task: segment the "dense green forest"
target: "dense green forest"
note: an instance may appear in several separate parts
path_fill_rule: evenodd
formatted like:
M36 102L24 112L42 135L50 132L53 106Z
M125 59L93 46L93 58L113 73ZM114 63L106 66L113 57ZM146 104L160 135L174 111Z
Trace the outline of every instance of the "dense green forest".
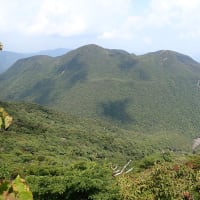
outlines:
M200 107L200 91L197 83L200 78L200 64L188 56L172 51L159 51L139 56L120 50L105 49L96 45L86 45L61 56L55 58L47 56L36 56L19 60L8 70L4 73L0 75L0 96L1 100L10 101L23 101L34 102L38 104L47 106L63 112L85 118L98 119L108 121L114 125L138 132L149 133L159 132L164 130L173 132L182 133L196 137L200 127L199 123L200 119L199 111Z
M8 71L0 75L0 200L57 200L174 200L193 200L200 199L200 162L199 147L192 149L193 140L199 137L200 119L199 111L200 107L200 93L199 89L200 71L200 64L189 57L172 51L160 51L138 56L119 50L113 50L105 49L95 45L88 45L55 58L48 56L35 56L17 61Z
M150 199L180 199L185 192L199 198L198 190L199 186L199 176L198 172L199 166L198 155L190 156L192 140L184 135L172 134L167 133L148 135L128 131L97 120L84 119L62 113L39 106L35 104L19 103L12 103L0 102L0 107L4 108L4 112L12 118L12 122L7 129L2 128L0 134L1 149L0 160L0 173L1 181L14 179L18 174L25 179L33 194L34 199L42 200L65 199ZM121 175L113 176L115 164L121 170L128 160L133 160ZM124 173L133 167L132 172ZM178 178L179 184L176 183Z

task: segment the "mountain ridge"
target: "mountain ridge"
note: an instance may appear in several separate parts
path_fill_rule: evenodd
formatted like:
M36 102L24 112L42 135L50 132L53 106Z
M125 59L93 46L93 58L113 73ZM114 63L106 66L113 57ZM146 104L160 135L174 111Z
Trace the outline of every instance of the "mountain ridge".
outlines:
M83 117L102 119L120 126L131 128L137 131L148 132L167 130L173 130L184 133L188 131L192 134L197 134L197 130L200 128L198 122L200 118L198 114L198 107L200 110L200 94L198 90L197 83L200 78L200 64L188 56L168 50L164 50L137 56L121 50L106 49L93 44L81 47L66 54L55 58L43 57L34 57L19 61L5 73L0 76L0 98L5 100L24 101L34 102Z

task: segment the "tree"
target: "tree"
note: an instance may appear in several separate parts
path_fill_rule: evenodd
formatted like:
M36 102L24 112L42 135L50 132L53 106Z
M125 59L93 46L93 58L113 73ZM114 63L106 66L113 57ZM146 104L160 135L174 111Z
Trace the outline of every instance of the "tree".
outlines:
M4 50L3 49L3 45L0 41L0 51Z
M6 112L4 108L0 107L0 130L4 129L3 130L9 129L8 128L12 123L13 118Z
M19 174L13 181L1 180L0 185L0 200L10 200L8 199L17 200L33 200L32 192L30 190L27 184L26 184L24 179L20 178Z

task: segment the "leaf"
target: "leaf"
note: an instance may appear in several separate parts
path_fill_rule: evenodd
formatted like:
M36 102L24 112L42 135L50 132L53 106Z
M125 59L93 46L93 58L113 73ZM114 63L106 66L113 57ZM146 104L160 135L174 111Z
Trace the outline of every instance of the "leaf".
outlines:
M5 129L6 129L11 125L13 118L11 116L7 115L7 117L6 115L4 121L5 125Z
M0 117L0 131L2 129L3 123L2 117Z
M21 200L33 200L33 197L31 192L29 188L26 184L24 179L20 178L19 174L14 181L12 183L13 190L16 194L16 197Z
M9 115L4 109L5 108L0 107L0 131L2 128L6 129L11 125L13 120L12 116Z
M18 194L18 198L21 200L33 200L33 197L31 192L29 191L30 192L25 191L27 192L22 192Z
M2 195L4 191L7 191L9 187L10 186L8 182L4 182L0 184L0 195Z

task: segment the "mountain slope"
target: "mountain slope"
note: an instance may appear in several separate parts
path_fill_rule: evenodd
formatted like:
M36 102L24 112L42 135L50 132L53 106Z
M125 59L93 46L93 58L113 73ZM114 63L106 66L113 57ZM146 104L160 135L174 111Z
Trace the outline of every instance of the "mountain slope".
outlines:
M26 55L21 53L10 52L6 51L2 51L0 54L0 73L4 72L7 69L19 59L26 57Z
M122 193L128 190L124 186L131 182L131 187L127 194L132 196L132 186L134 183L125 172L119 178L114 178L115 170L111 170L113 164L118 164L114 169L121 169L130 158L133 162L130 166L124 167L124 172L133 167L133 173L128 173L137 181L138 175L150 174L151 170L159 167L158 163L163 166L180 166L171 161L176 156L182 157L184 152L190 150L190 145L191 141L188 137L172 133L166 134L156 134L150 135L138 134L132 131L127 131L96 120L84 119L61 113L34 104L16 103L8 103L0 101L0 106L13 117L13 122L7 130L3 128L0 132L0 176L2 180L0 185L2 191L7 190L5 178L10 181L18 175L25 179L33 193L34 199L46 199L50 200L61 199L127 199L126 197L120 198L118 194L123 188ZM185 172L181 167L181 172L184 172L183 178L185 181ZM148 168L148 172L141 173L144 169ZM179 164L183 163L183 159L179 159ZM177 176L175 180L173 172L173 182L177 181ZM190 169L189 175L194 175ZM184 185L188 185L188 178L187 180Z
M69 49L61 48L56 48L58 49L43 50L36 53L34 54L37 55L47 55L53 57L55 57L63 55L70 51Z
M54 165L58 166L69 163L75 160L88 160L116 162L125 162L129 159L136 159L143 158L144 156L154 152L160 152L161 149L166 150L186 151L190 150L191 141L186 137L180 136L175 134L163 135L146 136L142 134L138 134L132 131L123 130L99 121L88 119L82 119L74 116L61 113L33 104L17 103L10 103L0 102L0 107L3 107L13 118L13 122L7 131L0 131L0 142L1 146L0 151L1 152L0 161L1 166L6 163L9 167L15 167L17 168L23 164L28 166L31 165Z
M46 50L34 53L20 53L5 51L0 52L0 73L2 73L8 69L10 67L18 60L24 58L30 57L36 55L46 55L54 57L63 55L69 51L70 50L66 49L60 48L62 49L58 49Z
M89 45L79 48L55 59L47 56L38 56L18 61L16 64L5 73L0 76L0 98L8 100L19 100L35 102L40 104L49 106L65 112L83 117L98 118L117 124L123 127L130 128L142 132L147 132L174 131L178 133L185 133L194 135L198 135L200 117L199 113L200 107L200 92L197 84L200 77L200 64L189 57L173 51L160 51L147 54L140 56L133 55L121 50L113 50L105 49L96 45Z

